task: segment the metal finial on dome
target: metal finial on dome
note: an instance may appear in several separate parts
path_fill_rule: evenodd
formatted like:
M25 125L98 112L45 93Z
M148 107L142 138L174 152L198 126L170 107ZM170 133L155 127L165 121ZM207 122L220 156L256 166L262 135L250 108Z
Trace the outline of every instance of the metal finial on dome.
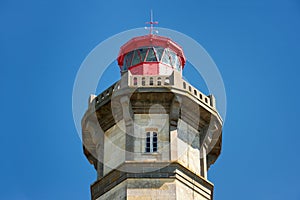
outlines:
M149 30L150 30L149 34L153 34L153 26L154 24L158 24L158 21L153 21L153 13L151 9L150 14L150 21L148 22L146 22L146 24L150 24ZM148 28L147 26L146 28Z

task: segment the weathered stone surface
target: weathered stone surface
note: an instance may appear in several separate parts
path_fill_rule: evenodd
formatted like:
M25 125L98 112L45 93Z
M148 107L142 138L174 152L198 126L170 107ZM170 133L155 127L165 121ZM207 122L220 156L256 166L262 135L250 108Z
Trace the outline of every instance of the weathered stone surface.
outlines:
M111 171L107 176L93 184L91 188L92 190L92 199L100 200L109 199L135 199L139 200L150 199L157 199L161 200L166 199L172 200L179 199L192 200L196 199L203 200L207 200L212 199L213 185L206 180L194 174L178 163L169 163L169 165L158 170L145 173L135 173L121 172L117 170ZM140 167L145 166L145 163L137 163L133 164L124 164L130 167ZM158 163L153 163L152 166L159 165Z
M110 171L118 166L124 162L125 162L125 138L126 134L124 132L125 128L124 121L121 121L107 131L105 132L104 143L104 170L103 174L105 175Z
M149 160L164 161L169 161L169 121L168 114L134 114L134 120L135 124L134 129L135 144L134 149L134 161L145 161ZM157 132L158 136L158 151L154 153L145 153L146 141L146 133L149 131L153 131Z
M121 80L96 97L89 98L89 108L82 120L82 124L84 147L84 153L97 170L98 179L91 187L92 199L186 199L212 199L213 185L207 181L207 171L210 165L216 161L221 151L222 120L216 110L215 99L212 95L206 96L181 78L181 74L175 72L167 77L153 77L133 76L129 73L125 73ZM150 153L145 151L147 132L156 132L158 137L158 151ZM138 81L135 86L134 78ZM144 80L145 82L138 82Z

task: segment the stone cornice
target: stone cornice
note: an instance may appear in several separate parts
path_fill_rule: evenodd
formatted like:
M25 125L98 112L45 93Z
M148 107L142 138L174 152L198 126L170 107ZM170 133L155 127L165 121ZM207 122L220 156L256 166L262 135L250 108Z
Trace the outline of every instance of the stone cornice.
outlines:
M105 176L91 185L91 192L92 200L95 200L99 197L127 179L174 179L179 181L192 189L208 199L212 199L213 195L213 191L214 185L210 182L202 177L192 172L180 164L176 162L171 163L161 162L126 162L114 170L113 170ZM135 168L140 169L144 167L149 171L149 167L153 167L154 171L148 172L133 173L129 172L124 172L126 168ZM123 169L124 171L120 171Z

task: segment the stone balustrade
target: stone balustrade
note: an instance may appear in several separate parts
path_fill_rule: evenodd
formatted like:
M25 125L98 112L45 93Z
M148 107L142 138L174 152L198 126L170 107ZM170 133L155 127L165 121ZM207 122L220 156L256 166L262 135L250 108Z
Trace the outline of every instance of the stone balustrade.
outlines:
M129 77L131 78L130 79L129 86L138 87L155 87L166 86L170 86L174 85L174 81L173 81L171 76L145 76L137 75L133 75Z
M187 82L180 77L180 80L176 80L174 76L174 74L173 74L169 76L153 76L133 75L129 75L125 77L128 78L128 79L126 84L121 85L121 80L115 83L96 97L95 99L95 103L96 105L101 103L107 99L109 99L113 93L114 92L120 89L128 87L132 88L139 87L139 88L146 87L166 87L171 88L178 89L182 91L186 91L187 93L200 101L206 105L210 107L215 109L216 108L214 95L213 97L212 95L207 96Z

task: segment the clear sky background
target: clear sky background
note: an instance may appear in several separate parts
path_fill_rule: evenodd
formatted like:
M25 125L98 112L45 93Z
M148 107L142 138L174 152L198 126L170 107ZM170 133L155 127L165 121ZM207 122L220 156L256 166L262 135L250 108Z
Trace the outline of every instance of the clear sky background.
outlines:
M300 59L300 2L296 0L258 0L248 1L232 0L220 2L216 0L154 1L48 0L0 0L0 58L1 62L0 81L1 100L0 179L0 200L39 200L90 199L89 185L96 179L96 173L83 155L81 142L74 125L72 114L72 90L77 71L84 59L95 46L114 34L130 29L145 26L145 21L149 21L149 9L154 9L154 18L160 22L159 26L179 31L193 38L205 48L218 66L225 84L227 95L227 115L223 133L223 147L221 156L209 171L209 180L215 184L215 200L300 200L300 159L299 104L300 100L299 87ZM106 71L107 77L99 84L99 92L119 78L117 65ZM192 67L186 67L184 75L192 84L205 91L206 86L199 80Z

